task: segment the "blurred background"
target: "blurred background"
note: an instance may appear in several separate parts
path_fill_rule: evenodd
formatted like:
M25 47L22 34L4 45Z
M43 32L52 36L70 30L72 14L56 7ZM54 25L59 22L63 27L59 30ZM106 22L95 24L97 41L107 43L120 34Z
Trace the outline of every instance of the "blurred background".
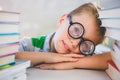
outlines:
M84 3L89 2L95 2L99 3L99 0L0 0L0 10L8 11L19 12L20 14L20 25L19 29L21 33L21 37L26 36L34 36L44 34L46 35L47 34L54 31L56 28L56 24L61 15L65 13L69 13L70 11Z

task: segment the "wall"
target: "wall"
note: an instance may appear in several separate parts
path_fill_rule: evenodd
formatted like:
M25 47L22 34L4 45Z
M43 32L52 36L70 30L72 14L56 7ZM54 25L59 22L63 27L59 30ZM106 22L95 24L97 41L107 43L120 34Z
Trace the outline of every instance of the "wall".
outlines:
M97 0L0 0L0 8L2 8L4 10L18 12L22 13L20 15L20 20L21 24L20 25L21 37L26 36L34 36L40 34L47 34L55 30L55 26L59 17L64 13L69 13L69 11L70 11L82 4L86 2L95 1Z

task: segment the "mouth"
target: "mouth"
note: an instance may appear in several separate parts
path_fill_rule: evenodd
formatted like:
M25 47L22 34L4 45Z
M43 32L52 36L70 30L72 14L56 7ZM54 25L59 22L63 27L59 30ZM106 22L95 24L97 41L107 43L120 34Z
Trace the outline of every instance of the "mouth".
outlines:
M71 51L69 47L64 41L63 39L62 42L64 49L68 52L70 52Z

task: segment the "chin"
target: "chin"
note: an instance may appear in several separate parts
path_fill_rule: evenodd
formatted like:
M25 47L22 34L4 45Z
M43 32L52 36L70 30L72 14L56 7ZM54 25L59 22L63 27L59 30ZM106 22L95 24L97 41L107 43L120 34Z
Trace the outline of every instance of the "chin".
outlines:
M66 53L63 49L59 47L59 48L56 49L57 54L58 53L62 53L62 54Z

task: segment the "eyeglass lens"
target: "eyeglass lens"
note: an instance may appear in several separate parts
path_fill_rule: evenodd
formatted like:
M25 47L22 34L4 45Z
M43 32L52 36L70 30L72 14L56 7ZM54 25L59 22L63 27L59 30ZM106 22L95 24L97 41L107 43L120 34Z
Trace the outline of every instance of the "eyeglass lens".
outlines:
M69 34L74 38L79 38L83 35L84 31L84 28L79 24L72 24L69 28Z
M90 41L83 41L82 43L81 41L80 47L79 47L82 54L87 55L92 55L94 51L94 47L95 49L94 44L94 43Z

